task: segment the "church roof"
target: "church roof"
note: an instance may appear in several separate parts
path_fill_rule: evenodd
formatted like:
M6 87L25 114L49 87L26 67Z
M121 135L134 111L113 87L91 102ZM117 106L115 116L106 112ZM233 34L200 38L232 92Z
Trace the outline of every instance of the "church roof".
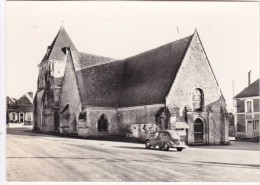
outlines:
M174 81L180 66L191 41L193 35L162 46L128 58L127 59L110 62L83 69L76 72L78 84L82 105L105 106L112 106L121 107L142 105L149 104L160 103L164 102L167 95Z
M41 63L45 62L45 61L50 59L59 60L64 60L64 59L66 55L65 51L65 47L70 47L72 50L77 51L76 48L71 40L63 26L61 26L61 27L55 38L52 43L51 46L49 46L45 55L41 62Z
M259 96L259 79L257 79L257 80L247 87L242 91L233 98L241 98L246 97Z
M131 106L147 104L159 103L164 102L167 95L173 83L183 59L185 55L191 40L192 36L184 38L162 46L140 54L129 58L125 59L125 64L124 79L120 96L119 105L122 106Z
M78 53L80 61L80 68L82 69L95 66L98 65L110 62L117 60L112 58L100 56L96 55L90 54L79 52Z

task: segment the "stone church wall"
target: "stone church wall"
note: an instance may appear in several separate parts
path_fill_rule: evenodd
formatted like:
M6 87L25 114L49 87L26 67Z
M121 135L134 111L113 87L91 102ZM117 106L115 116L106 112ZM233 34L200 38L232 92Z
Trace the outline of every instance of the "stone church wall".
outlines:
M115 108L101 107L88 107L82 112L85 112L86 115L85 120L79 120L78 133L79 136L87 137L88 136L109 135L108 134L116 135L119 134L118 123L117 112ZM98 121L102 114L107 118L107 131L105 132L99 132L98 129Z
M61 92L61 88L55 88L54 95L54 101L56 96L56 101L54 102L58 102L59 106L60 118L60 132L63 133L73 133L77 131L78 119L78 117L81 111L81 105L76 78L71 57L71 55L69 52L67 63L65 70L65 73L63 79L63 83L62 90ZM69 110L64 110L67 105L68 109ZM57 78L56 81L58 80Z
M152 132L155 131L156 127L156 115L160 108L165 107L165 105L163 104L158 104L154 105L150 105L133 107L122 108L118 108L118 120L120 128L119 129L121 134L131 137L145 137L148 132Z
M204 96L204 102L203 109L200 114L205 121L203 127L210 130L204 130L204 143L216 144L221 142L221 134L226 134L226 132L220 130L227 127L221 127L221 124L225 124L223 120L221 120L220 107L225 105L224 99L219 88L216 80L209 64L207 57L201 44L197 34L195 34L188 49L173 85L166 99L166 105L170 108L175 108L177 111L177 119L184 120L185 114L185 107L190 108L193 113L189 113L188 118L188 123L190 127L189 132L189 144L192 144L193 140L193 123L198 115L199 117L199 112L193 112L192 95L193 91L197 88L202 89ZM212 111L208 117L208 112L209 108ZM227 137L222 137L226 140ZM209 134L209 136L205 135Z

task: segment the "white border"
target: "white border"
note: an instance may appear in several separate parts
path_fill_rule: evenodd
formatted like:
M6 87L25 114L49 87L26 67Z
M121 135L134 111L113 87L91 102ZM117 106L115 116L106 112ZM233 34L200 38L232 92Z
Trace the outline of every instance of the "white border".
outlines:
M5 13L6 1L4 0L0 0L0 155L0 184L6 184L6 134L6 107L5 84Z

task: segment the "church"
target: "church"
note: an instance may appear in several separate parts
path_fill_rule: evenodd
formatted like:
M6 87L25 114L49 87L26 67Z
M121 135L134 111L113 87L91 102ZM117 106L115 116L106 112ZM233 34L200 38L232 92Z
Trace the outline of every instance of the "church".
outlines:
M228 129L226 105L225 100L201 42L197 30L191 35L128 58L121 60L79 52L74 45L63 26L62 26L51 44L47 49L46 53L38 66L39 70L37 90L34 100L34 129L43 132L57 132L63 134L73 134L84 137L111 135L123 135L121 136L143 138L148 134L156 130L163 130L168 129L177 131L188 145L213 144L228 144Z

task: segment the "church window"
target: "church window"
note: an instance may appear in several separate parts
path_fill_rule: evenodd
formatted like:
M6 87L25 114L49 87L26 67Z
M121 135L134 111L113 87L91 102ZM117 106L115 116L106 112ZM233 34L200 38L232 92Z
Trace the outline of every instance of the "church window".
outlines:
M85 120L86 118L86 112L81 112L79 115L79 120L82 120L80 119Z
M197 111L202 111L203 107L204 101L203 91L201 89L197 88L193 91L192 97L193 105L194 110Z

